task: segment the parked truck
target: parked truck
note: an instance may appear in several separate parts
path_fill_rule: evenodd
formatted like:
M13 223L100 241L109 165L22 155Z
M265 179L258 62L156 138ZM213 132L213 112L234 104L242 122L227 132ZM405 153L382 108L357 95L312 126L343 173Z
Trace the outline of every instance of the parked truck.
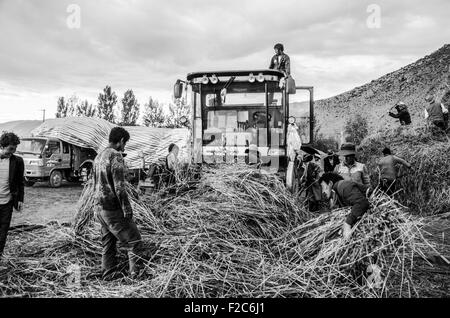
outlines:
M37 182L48 182L50 186L56 188L61 186L63 181L76 182L87 180L93 166L93 162L97 153L92 149L84 148L73 145L56 138L37 137L21 138L21 142L17 149L17 154L23 158L25 166L24 178L26 186L32 186Z

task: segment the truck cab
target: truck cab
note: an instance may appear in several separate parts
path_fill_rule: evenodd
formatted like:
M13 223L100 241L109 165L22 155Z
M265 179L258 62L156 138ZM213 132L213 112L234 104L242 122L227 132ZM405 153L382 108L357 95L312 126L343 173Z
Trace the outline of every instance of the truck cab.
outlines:
M25 166L24 176L26 185L31 186L37 182L49 182L51 187L60 187L64 179L70 182L82 180L83 175L83 171L86 176L91 167L96 154L94 150L76 146L55 138L37 137L21 138L21 143L18 145L16 153L23 158Z
M288 126L295 123L302 140L303 147L307 147L313 140L313 87L296 87L292 78L286 79L283 73L276 70L255 70L247 71L199 72L188 74L186 80L178 80L174 87L174 98L180 98L186 93L191 102L193 108L191 121L192 131L192 162L200 164L214 164L244 162L248 164L258 163L265 168L275 172L283 173L286 169L288 162L287 151L287 138ZM306 92L307 99L297 103L289 101L301 91Z

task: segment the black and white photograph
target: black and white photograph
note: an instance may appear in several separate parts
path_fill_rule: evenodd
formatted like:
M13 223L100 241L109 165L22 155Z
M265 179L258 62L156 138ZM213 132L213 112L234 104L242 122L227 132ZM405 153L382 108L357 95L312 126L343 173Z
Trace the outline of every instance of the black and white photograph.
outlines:
M201 314L209 316L224 314L260 317L275 309L276 300L293 300L301 307L301 299L450 298L450 2L446 0L279 0L0 0L0 308L6 299L167 299L177 301L169 308L176 316Z

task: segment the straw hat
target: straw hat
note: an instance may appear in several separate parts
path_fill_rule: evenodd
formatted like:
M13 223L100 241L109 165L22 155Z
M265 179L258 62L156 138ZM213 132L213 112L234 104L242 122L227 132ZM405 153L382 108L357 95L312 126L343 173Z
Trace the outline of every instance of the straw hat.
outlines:
M343 143L340 149L339 155L342 156L356 155L356 148L355 144L351 143Z

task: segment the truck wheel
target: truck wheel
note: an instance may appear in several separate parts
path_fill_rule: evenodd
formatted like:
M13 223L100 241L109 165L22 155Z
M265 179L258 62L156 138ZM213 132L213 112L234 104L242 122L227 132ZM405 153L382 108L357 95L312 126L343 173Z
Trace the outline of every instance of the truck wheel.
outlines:
M49 183L51 187L56 188L60 187L62 185L63 177L61 172L57 170L56 170L51 173Z

